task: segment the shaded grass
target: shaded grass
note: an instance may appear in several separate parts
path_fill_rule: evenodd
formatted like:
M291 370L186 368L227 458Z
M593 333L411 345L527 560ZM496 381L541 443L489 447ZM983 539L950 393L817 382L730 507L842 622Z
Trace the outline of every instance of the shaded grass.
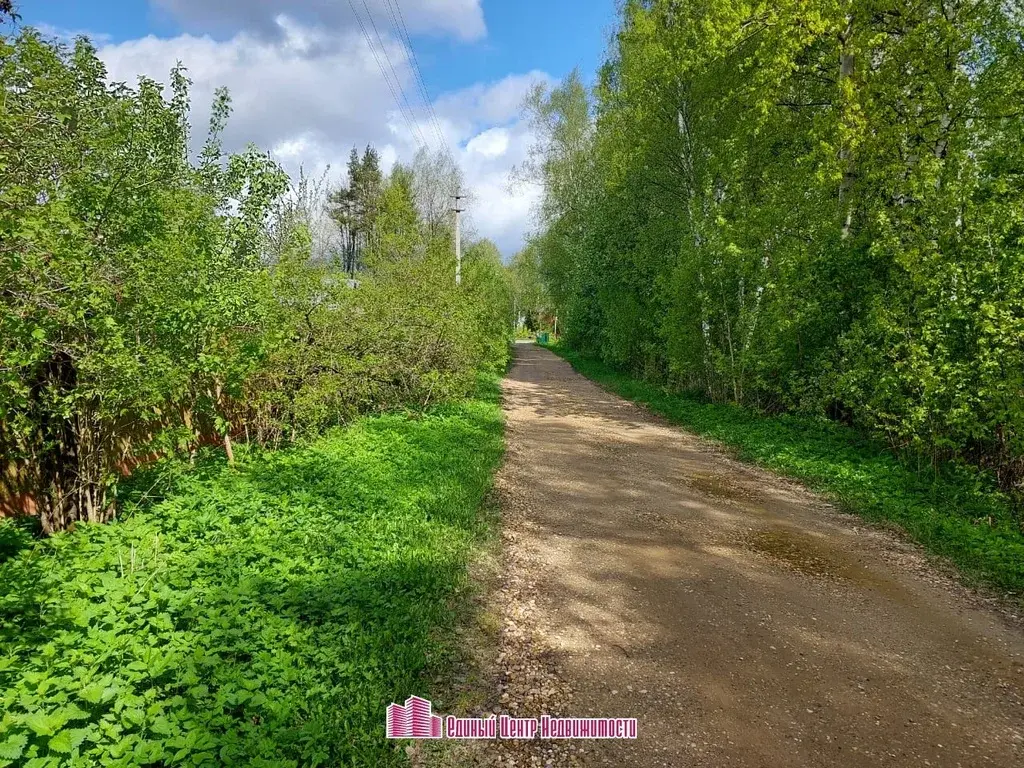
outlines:
M968 468L951 465L938 472L919 472L901 463L886 447L860 432L827 419L801 415L766 416L739 406L711 403L623 374L596 360L582 356L562 344L547 347L568 361L578 372L606 388L704 436L710 437L734 449L740 458L797 479L834 499L840 506L873 521L893 524L931 553L950 559L968 579L1018 596L1024 595L1024 535L1007 501L987 477Z
M466 562L488 522L477 513L504 448L496 382L489 382L475 399L418 414L369 417L299 448L243 456L237 470L209 461L188 472L171 462L138 479L118 523L86 527L23 547L0 567L0 765L127 765L384 766L406 764L405 753L384 739L384 705L431 692L426 673L445 663L454 645L452 604L467 581Z

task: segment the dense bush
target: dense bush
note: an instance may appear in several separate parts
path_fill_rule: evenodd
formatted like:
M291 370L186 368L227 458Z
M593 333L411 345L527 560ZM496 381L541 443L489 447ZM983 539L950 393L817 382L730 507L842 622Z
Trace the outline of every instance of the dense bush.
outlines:
M1024 476L1024 119L1023 21L1017 6L996 2L755 3L741 6L718 0L627 1L609 59L600 72L593 104L576 76L549 92L539 89L528 104L541 140L528 169L545 186L544 229L536 243L567 338L573 345L636 373L702 391L714 400L742 402L771 411L794 409L822 412L871 428L898 449L935 465L954 457L994 468L1005 488L1019 490Z
M136 87L107 83L104 67L84 38L70 49L28 30L0 42L0 378L0 500L35 500L46 532L66 528L76 521L104 521L114 512L114 481L141 458L195 446L202 441L222 440L230 459L238 437L269 444L313 434L369 411L430 404L469 393L479 369L504 363L512 317L501 265L484 243L469 249L466 284L456 291L450 228L422 216L416 205L412 172L399 166L386 179L377 171L372 149L350 169L353 177L343 191L319 199L300 183L295 188L275 162L255 148L225 157L218 139L230 111L228 94L218 93L208 141L195 162L189 156L188 82L182 69L172 71L168 97L156 82L142 78ZM332 214L344 224L342 243L325 246L321 230Z
M313 433L362 413L408 406L421 407L467 394L473 388L478 370L501 370L507 358L511 323L507 289L497 250L486 241L467 248L462 286L456 286L449 237L420 242L418 227L400 249L383 254L375 248L363 256L368 266L358 274L358 288L352 288L346 273L335 264L310 261L308 230L301 225L292 232L293 239L268 271L275 300L272 315L273 340L259 370L247 380L238 408L247 410L241 419L261 442ZM380 241L387 244L392 236L384 233ZM408 200L410 217L416 214Z
M397 415L366 417L303 446L262 453L242 448L235 470L216 457L190 470L170 460L147 470L123 491L127 515L113 525L92 525L36 542L19 537L9 521L0 521L0 589L0 766L117 765L383 766L405 764L405 755L384 739L384 706L413 693L429 694L424 669L440 670L451 647L452 598L466 577L466 556L482 525L478 510L502 450L502 422L493 379L474 399L435 408L416 420Z
M165 101L159 84L143 79L136 90L105 84L105 71L85 39L71 51L45 42L29 29L15 41L0 41L0 81L5 96L0 118L0 412L0 454L13 465L20 487L36 492L47 530L65 527L74 520L103 520L111 509L108 488L115 464L131 455L133 444L151 442L162 427L187 423L193 412L212 420L220 415L220 395L237 387L256 361L247 350L265 311L259 300L260 267L256 239L272 200L286 188L283 174L255 149L221 164L215 131L197 168L187 163L187 82L182 71L172 72L171 101ZM230 199L235 203L235 215L217 215ZM222 97L216 112L223 117L227 106Z

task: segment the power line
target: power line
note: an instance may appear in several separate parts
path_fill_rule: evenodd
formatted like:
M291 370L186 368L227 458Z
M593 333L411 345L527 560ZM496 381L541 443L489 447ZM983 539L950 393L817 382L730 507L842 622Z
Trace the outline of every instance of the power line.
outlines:
M424 148L429 146L417 121L415 113L387 50L381 34L365 0L361 3L375 35L392 77L388 73L378 56L366 26L352 0L348 0L352 12L396 103L403 118L410 129L411 134L415 134ZM431 125L438 140L439 148L443 152L456 176L460 176L460 168L446 140L427 88L405 20L399 0L383 0L398 38L408 49L414 77ZM460 189L455 191L458 208L458 200L465 198Z
M399 77L393 63L388 54L381 35L372 14L369 9L366 0L362 0L362 4L384 56L390 69L391 73L400 93L420 139L422 143L426 144L424 135L420 129L416 119L415 113L402 85Z
M405 20L401 5L400 0L384 0L396 30L408 49L415 78L440 146L447 158L452 170L459 182L458 187L455 191L456 201L456 208L459 208L459 200L466 199L461 190L460 167L453 154L445 137L428 91L416 53ZM472 215L465 210L467 221L472 227ZM458 229L458 213L456 213L456 224ZM461 238L456 234L457 240Z
M380 59L364 24L352 0L347 1L357 21L363 36L384 79L402 116L410 130L410 134L414 137L414 141L417 135L421 144L427 146L426 142L414 119L410 119L411 109L404 108L395 86L402 90L396 74L396 81L394 86ZM394 71L386 50L381 43L381 51L387 60L390 67ZM372 23L372 17L367 9L368 16Z
M401 5L399 0L385 0L393 24L409 51L414 74L424 104L428 111L432 125L439 142L439 147L444 150L453 166L457 166L449 148L435 111L423 77L421 68L406 25Z

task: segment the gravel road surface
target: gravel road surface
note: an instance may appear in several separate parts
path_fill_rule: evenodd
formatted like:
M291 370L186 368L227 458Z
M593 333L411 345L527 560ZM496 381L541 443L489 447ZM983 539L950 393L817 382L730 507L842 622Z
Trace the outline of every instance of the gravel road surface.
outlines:
M495 765L767 766L1024 766L1024 635L1005 614L993 609L935 569L913 547L836 510L799 486L730 459L717 449L594 385L544 348L519 344L516 362L504 384L510 451L497 483L503 506L507 571L496 609L502 618L500 691L502 711L525 717L544 713L639 718L637 741L491 744L480 750L480 762Z

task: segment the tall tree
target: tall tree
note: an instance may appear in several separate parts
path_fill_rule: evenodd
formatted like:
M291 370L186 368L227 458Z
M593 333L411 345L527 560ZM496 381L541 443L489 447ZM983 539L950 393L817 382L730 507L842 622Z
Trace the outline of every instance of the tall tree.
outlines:
M417 151L412 164L414 198L428 237L432 238L444 235L451 231L455 201L455 195L467 196L462 207L468 207L470 193L466 187L462 171L454 162L450 154L442 150L432 152L424 146Z
M540 325L542 317L549 309L549 300L542 276L539 249L535 243L531 243L515 254L507 267L513 303L513 315L517 325L521 322L529 330L536 330Z
M374 225L374 236L368 257L369 267L379 266L381 262L393 262L422 255L423 243L423 233L414 198L414 175L410 169L400 164L395 164L379 197Z
M371 146L367 146L362 156L353 148L348 162L346 184L334 191L329 198L330 213L340 228L344 238L344 268L353 276L362 266L363 255L371 240L384 180L377 151Z
M524 100L523 108L536 138L526 161L511 173L512 182L539 184L543 191L537 215L545 230L534 243L555 310L575 318L569 326L577 344L588 346L589 329L597 329L599 325L585 318L596 306L581 299L593 289L591 278L597 278L597 271L585 266L593 251L585 245L591 231L586 215L589 205L594 198L595 182L593 156L594 124L589 96L578 71L573 70L562 83L553 88L541 83L535 84Z
M544 273L571 342L623 367L729 400L771 409L802 408L843 414L932 461L958 456L995 467L1006 487L1024 488L1024 348L1018 343L1024 322L1024 176L1023 172L1024 22L1018 3L955 0L734 3L727 0L626 0L608 60L599 72L591 121L575 74L549 93L538 89L526 105L541 141L526 167L544 187L538 239Z

